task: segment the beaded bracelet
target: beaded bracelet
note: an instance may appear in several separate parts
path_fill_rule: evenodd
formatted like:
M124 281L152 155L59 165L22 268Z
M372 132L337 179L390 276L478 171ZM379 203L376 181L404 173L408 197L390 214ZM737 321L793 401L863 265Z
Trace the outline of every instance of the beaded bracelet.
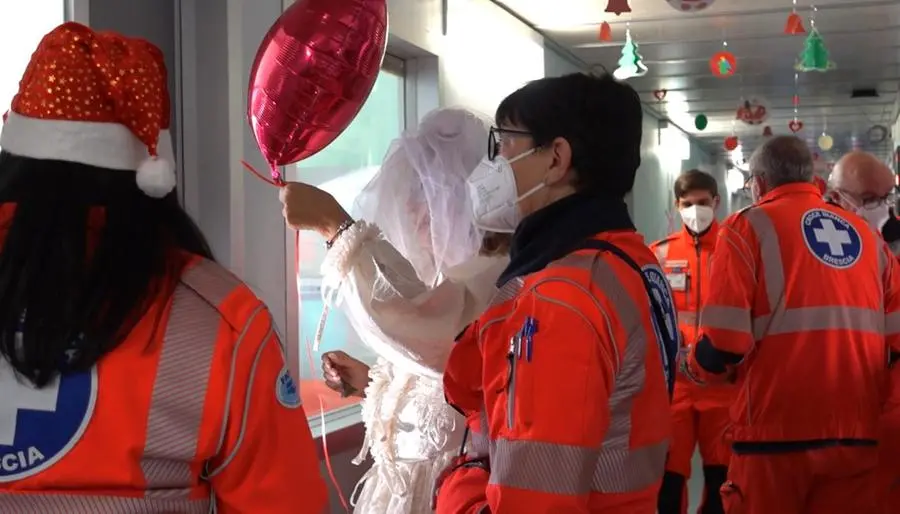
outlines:
M326 249L330 250L338 239L343 233L354 225L355 221L353 220L347 220L342 223L338 228L336 232L332 238L328 240L325 244Z

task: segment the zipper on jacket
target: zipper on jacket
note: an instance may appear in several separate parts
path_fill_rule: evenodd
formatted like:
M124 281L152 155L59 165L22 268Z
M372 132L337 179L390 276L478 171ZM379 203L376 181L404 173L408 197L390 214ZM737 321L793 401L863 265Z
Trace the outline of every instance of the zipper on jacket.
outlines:
M696 283L696 299L694 321L694 340L696 341L699 337L701 303L702 267L703 269L702 255L699 237L695 234L694 239L694 244L697 258Z
M517 335L510 339L507 357L508 370L507 385L507 411L506 416L507 428L511 430L513 428L515 419L515 401L516 385L517 357L519 342L519 336Z

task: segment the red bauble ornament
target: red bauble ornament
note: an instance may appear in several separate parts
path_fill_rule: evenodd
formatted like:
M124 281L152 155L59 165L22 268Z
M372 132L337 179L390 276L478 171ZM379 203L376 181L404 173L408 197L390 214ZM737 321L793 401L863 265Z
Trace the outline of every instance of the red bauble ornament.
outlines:
M791 121L788 125L790 130L794 133L796 133L803 129L804 124L803 123L803 122L795 119Z
M618 16L624 13L630 13L631 9L628 3L628 0L608 0L608 4L604 12L613 13Z
M773 132L770 126L765 126L763 130L763 137L771 137L773 134Z
M658 89L653 92L654 97L655 97L658 102L661 102L666 98L667 94L667 90L665 89Z
M739 143L739 140L737 136L730 136L724 139L724 148L729 151L732 151L736 149Z
M736 58L731 52L725 51L720 51L713 55L709 62L710 68L714 76L721 78L731 77L736 72Z
M260 150L272 169L273 179L281 180L277 167L302 160L320 151L332 142L355 118L374 86L385 51L387 36L387 0L298 0L281 15L265 36L258 50L250 72L248 92L248 119Z

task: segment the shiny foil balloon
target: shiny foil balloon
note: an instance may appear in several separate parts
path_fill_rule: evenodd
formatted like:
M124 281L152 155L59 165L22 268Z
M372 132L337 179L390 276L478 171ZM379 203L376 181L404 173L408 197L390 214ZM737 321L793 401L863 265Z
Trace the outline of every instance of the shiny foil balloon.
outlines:
M273 178L281 179L276 167L297 162L318 152L331 143L355 118L374 86L385 52L388 31L386 0L298 0L283 13L267 33L257 52L250 74L248 93L248 119L261 152L272 168Z

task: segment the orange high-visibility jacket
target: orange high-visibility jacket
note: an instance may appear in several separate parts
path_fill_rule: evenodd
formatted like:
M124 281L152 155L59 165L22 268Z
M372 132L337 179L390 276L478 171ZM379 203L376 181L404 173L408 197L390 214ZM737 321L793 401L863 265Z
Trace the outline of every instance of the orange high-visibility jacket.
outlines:
M670 431L666 377L646 289L639 273L614 254L581 249L530 275L510 280L501 288L491 307L459 337L448 362L444 383L448 401L467 415L472 438L469 457L486 457L490 468L464 465L452 471L437 491L437 513L557 513L655 514L657 492L663 473ZM661 269L639 234L630 230L605 232L595 237L617 246L638 264L668 305L667 328L673 339L677 337L674 308Z
M40 391L16 382L5 359L0 369L0 407L0 512L53 514L140 513L208 513L213 503L219 513L322 513L327 507L327 490L319 471L319 462L296 385L287 371L283 348L268 310L246 286L216 263L196 258L186 270L168 303L152 308L119 347L105 355L92 371L67 374Z
M678 315L678 324L681 331L683 345L694 345L699 335L700 312L709 295L710 287L710 262L715 249L718 231L718 223L714 221L702 235L694 235L685 227L669 236L650 245L669 281ZM680 387L687 387L691 396L702 395L704 399L721 403L728 406L732 404L735 394L734 387L727 385L720 385L713 387L699 387L681 373L675 375Z
M888 346L900 350L900 268L882 239L862 218L824 201L814 184L792 184L775 188L755 205L731 216L722 226L712 266L710 297L701 314L701 336L686 364L686 371L701 380L721 380L736 373L740 390L731 415L735 422L734 442L778 442L847 439L875 440L878 436L878 420L885 398Z

